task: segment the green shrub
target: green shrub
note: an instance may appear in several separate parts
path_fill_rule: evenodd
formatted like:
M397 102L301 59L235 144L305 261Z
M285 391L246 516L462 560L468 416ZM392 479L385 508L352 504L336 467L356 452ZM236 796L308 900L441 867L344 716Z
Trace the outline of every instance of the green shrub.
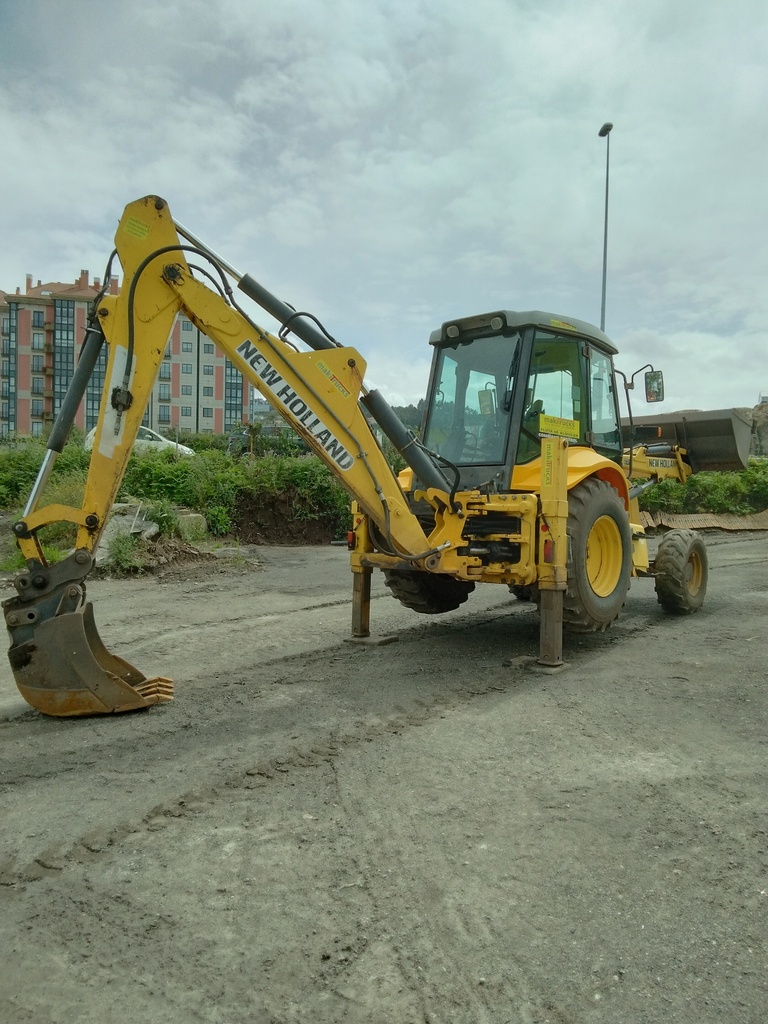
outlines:
M213 449L201 453L194 459L188 459L183 503L200 512L208 518L208 509L224 508L230 516L237 507L246 483L246 463L233 461L226 453Z
M140 573L143 567L143 563L140 552L140 544L138 538L128 533L120 533L111 538L108 543L108 552L110 559L110 565L113 570L119 573Z
M287 498L291 511L288 519L295 521L324 519L329 522L336 537L344 536L349 527L349 514L350 498L332 472L315 456L292 458L271 456L245 464L247 483L243 493L243 501L258 503L274 502L282 496Z
M758 510L768 509L768 460L750 460L748 467L742 475L746 488L747 501L753 509Z
M218 434L197 433L193 434L182 434L179 439L182 443L191 448L197 453L204 452L210 450L218 450L226 453L228 441L228 434Z
M162 498L152 501L145 509L147 519L158 525L160 535L172 537L179 535L179 516L175 506L168 498Z
M18 573L22 571L26 568L26 561L20 550L18 548L0 562L0 571L7 573ZM41 544L43 555L47 564L52 565L62 560L64 553L57 547L47 544Z
M672 513L680 513L684 512L685 496L685 488L682 483L672 480L663 480L650 488L641 495L639 500L640 508L651 513L660 511Z
M205 513L206 520L210 533L216 536L223 536L229 533L232 528L232 520L229 511L225 508L221 506L208 506Z
M163 499L178 504L185 504L187 481L190 464L197 460L193 458L178 458L171 448L155 452L133 452L130 457L119 493L120 500L135 499Z
M648 512L733 514L746 515L768 508L768 463L753 462L746 469L738 472L725 473L705 472L692 475L684 484L670 480L664 480L641 495L640 507Z
M74 472L80 472L86 476L90 460L91 453L83 449L82 440L76 442L70 438L62 452L57 456L52 475L54 477L62 477Z
M33 440L8 441L0 445L0 502L5 509L20 503L22 504L31 491L44 457L45 448L39 441Z

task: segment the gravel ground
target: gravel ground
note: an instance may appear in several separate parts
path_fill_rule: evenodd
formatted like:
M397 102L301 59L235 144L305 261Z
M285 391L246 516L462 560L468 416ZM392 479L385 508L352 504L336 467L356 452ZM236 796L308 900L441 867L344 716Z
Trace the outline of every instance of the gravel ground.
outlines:
M88 588L106 645L147 672L174 676L177 699L147 712L82 720L45 719L20 700L7 665L0 670L0 942L0 1021L45 1023L267 1024L395 1021L399 1024L762 1023L766 1004L766 641L768 536L709 536L711 571L706 607L692 618L663 615L649 581L636 581L621 619L607 634L566 641L567 672L546 676L507 663L538 648L536 612L498 587L480 587L465 607L442 617L419 617L398 606L375 581L372 626L400 641L372 648L347 644L351 587L345 550L338 548L244 548L201 566L128 581L94 580Z

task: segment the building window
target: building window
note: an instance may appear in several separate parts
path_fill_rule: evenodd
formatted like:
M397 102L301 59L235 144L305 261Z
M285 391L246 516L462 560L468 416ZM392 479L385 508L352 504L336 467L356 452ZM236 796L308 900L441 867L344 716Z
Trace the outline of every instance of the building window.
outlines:
M33 377L32 380L31 392L34 394L43 394L44 390L44 378L40 377Z
M225 430L236 426L241 422L243 410L243 377L240 371L227 358L225 362L224 385L225 389L224 400L224 412Z
M158 405L158 422L166 424L171 422L170 406L166 405Z
M0 418L5 420L9 419L9 401L3 401L0 405Z
M0 390L3 398L10 398L10 384L8 380L3 380L0 386Z
M166 401L166 402L171 400L171 388L170 384L159 384L158 389L158 395L159 401Z
M44 355L32 355L32 364L31 368L33 373L42 373L44 369Z
M97 424L99 411L105 380L108 355L108 346L103 344L86 390L86 407L85 428L88 432Z
M189 353L193 351L193 343L190 341L182 341L181 346L181 351L184 352Z
M10 363L9 359L2 359L2 362L0 364L0 374L5 378L9 377L10 373Z
M171 364L164 362L160 364L159 373L159 380L171 380Z
M193 370L192 364L186 363L182 363L181 370L182 374L192 374Z
M44 312L40 310L35 310L32 314L32 326L38 328L44 327Z
M213 418L213 407L202 407L202 414L203 418Z
M170 343L169 343L166 348L164 355L164 359L170 359L171 357L171 347Z
M192 386L185 384L181 386L181 394L187 396L191 396L193 392Z
M43 399L33 399L31 402L31 415L34 417L41 417L43 414Z
M186 417L192 417L192 406L181 406L181 416Z
M214 375L214 366L211 364L203 364L203 375Z
M31 437L41 437L43 430L43 424L40 420L31 422Z
M44 351L44 333L33 333L31 346L32 350L37 351Z
M71 300L55 299L54 304L53 365L53 413L57 414L63 402L73 375L75 366L75 302Z
M2 317L2 334L8 334L10 330L10 319L7 317Z
M191 331L193 327L192 321L187 320L181 320L181 327L183 331Z
M213 387L209 386L205 386L202 388L203 396L206 397L213 397Z
M213 354L215 350L214 344L209 342L203 343L203 352L206 354Z

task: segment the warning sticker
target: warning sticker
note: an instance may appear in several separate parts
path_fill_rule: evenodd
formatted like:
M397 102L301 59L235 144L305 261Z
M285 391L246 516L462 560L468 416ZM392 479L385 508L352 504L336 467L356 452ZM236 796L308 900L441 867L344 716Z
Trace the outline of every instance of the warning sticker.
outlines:
M142 221L135 217L129 217L125 222L123 226L124 232L140 240L145 240L150 231L150 225Z
M539 436L562 437L574 440L578 440L580 436L580 426L579 421L541 414L539 418Z

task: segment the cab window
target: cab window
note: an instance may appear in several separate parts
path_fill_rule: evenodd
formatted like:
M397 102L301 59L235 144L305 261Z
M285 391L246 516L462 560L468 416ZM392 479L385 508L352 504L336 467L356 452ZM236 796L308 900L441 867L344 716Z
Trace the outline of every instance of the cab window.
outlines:
M509 410L515 373L519 341L519 333L476 338L470 343L452 348L446 347L440 352L434 390L432 395L425 438L426 445L450 461L464 465L502 463L504 459L508 427Z
M603 353L591 348L590 353L590 387L591 427L593 434L593 442L596 449L604 449L613 457L617 451L621 451L621 437L618 417L615 384L611 359Z
M584 432L585 403L583 395L586 363L583 353L584 343L573 339L565 339L549 333L536 330L526 388L517 463L529 462L540 455L540 434L543 416L575 422L579 437L583 442Z

